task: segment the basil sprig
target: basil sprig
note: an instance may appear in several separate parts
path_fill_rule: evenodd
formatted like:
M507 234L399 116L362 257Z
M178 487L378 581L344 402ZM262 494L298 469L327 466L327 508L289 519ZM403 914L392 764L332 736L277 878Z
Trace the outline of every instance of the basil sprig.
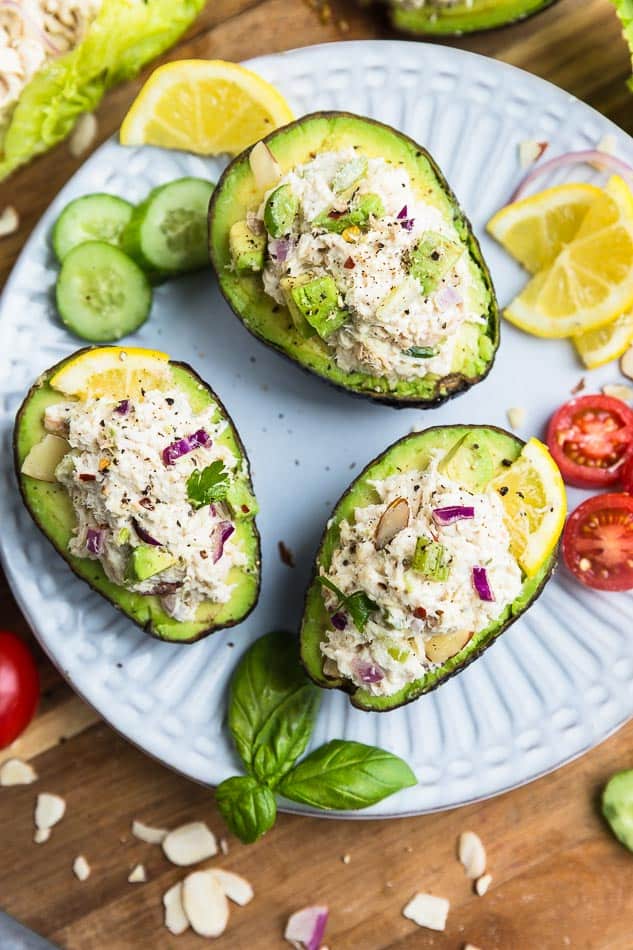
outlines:
M342 608L349 613L356 628L362 633L365 627L371 613L379 609L378 604L371 599L364 591L359 590L349 595L345 595L332 581L327 578L322 576L318 576L316 581L331 591L338 597L338 603L334 612L338 611Z
M416 784L416 777L405 762L389 752L356 742L334 740L317 749L296 764L306 748L315 725L321 694L309 681L298 660L295 637L283 632L273 632L262 637L247 650L233 675L229 697L228 724L234 743L249 775L231 777L220 784L216 792L218 807L230 830L245 843L254 842L273 826L276 818L275 791L292 800L326 810L356 809L366 807L401 789Z

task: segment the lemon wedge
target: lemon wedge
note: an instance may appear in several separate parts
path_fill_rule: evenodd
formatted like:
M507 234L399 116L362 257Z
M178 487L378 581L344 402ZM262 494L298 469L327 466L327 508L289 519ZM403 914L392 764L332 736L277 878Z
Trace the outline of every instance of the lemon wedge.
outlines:
M567 507L565 487L559 470L545 445L533 437L527 442L518 458L490 483L490 488L498 492L504 507L504 520L511 539L511 551L528 577L534 576L556 547L564 525Z
M553 338L575 336L608 324L633 306L633 195L621 177L613 176L605 189L591 204L574 238L563 248L550 266L538 272L505 310L506 318L520 328L537 336Z
M51 377L50 384L53 388L67 395L83 398L96 398L107 396L119 399L126 397L138 397L145 390L166 388L172 380L168 355L159 351L130 347L101 347L85 350L73 359L64 363L58 371Z
M620 357L633 343L633 311L630 310L620 315L613 321L606 325L577 336L573 337L573 343L576 350L585 366L590 369L599 367Z
M590 207L602 194L601 189L590 184L573 183L550 188L508 205L495 214L488 223L487 230L509 253L531 273L535 273L551 265L560 252L575 236Z
M170 149L180 149L202 155L237 154L275 129L293 120L294 116L286 100L273 86L255 73L236 64L219 60L183 60L169 63L155 70L144 85L123 121L120 132L120 140L122 145L137 145L148 144Z

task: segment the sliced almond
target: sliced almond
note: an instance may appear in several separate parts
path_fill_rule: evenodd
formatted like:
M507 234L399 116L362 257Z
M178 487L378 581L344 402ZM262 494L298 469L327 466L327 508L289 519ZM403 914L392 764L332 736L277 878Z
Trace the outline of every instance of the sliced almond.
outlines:
M213 875L216 879L226 897L233 902L243 907L252 900L254 893L252 886L246 879L233 872L222 869L210 869L207 873Z
M488 889L492 881L492 875L488 873L481 876L476 880L475 885L475 890L478 896L484 896Z
M149 826L138 820L134 820L132 824L132 833L137 839L150 844L162 844L168 833L167 829L162 829Z
M37 780L37 774L31 765L19 759L9 759L0 766L0 786L11 786L31 784Z
M229 852L229 847L228 842L226 838L221 838L219 841L219 845L221 853L226 856Z
M439 635L431 637L425 642L424 647L427 659L433 663L442 663L458 653L468 642L472 635L470 632L459 632L449 635Z
M9 236L17 232L20 222L18 213L12 205L4 208L0 215L0 238Z
M33 841L37 844L45 843L49 840L51 833L50 828L45 828L41 829L37 828L35 832Z
M444 931L450 906L450 902L446 899L425 893L417 893L409 902L402 911L403 916L413 921L419 926L438 931Z
M399 496L389 504L383 513L378 523L375 534L374 542L377 550L384 548L400 531L407 527L409 520L409 506L407 500Z
M510 425L513 430L518 430L524 425L527 417L527 410L522 407L514 407L507 410L507 417Z
M182 895L182 901L185 913L193 930L199 935L205 937L218 937L223 933L227 925L229 916L229 906L225 894L216 877L207 871L197 871L188 875L183 882Z
M215 836L203 822L192 822L169 832L162 842L163 851L170 862L179 866L189 866L216 855L218 850Z
M143 864L137 864L130 873L128 877L128 883L143 883L147 881L147 877L145 868Z
M610 397L618 399L628 404L633 401L633 387L625 384L607 384L602 387L603 394Z
M282 177L283 173L281 167L268 147L263 141L259 141L251 150L249 157L249 164L254 177L256 186L258 190L263 192L267 191L275 185Z
M629 379L633 380L633 346L626 350L620 359L620 370L623 375Z
M78 119L69 140L69 150L72 156L77 158L84 154L93 144L97 134L98 125L95 116L91 113L83 113Z
M35 824L37 829L50 829L61 820L64 815L66 808L66 804L63 798L57 795L48 793L41 793L38 795L35 812Z
M548 147L548 141L525 140L519 144L519 157L521 168L526 169L537 161L544 153Z
M75 860L73 864L73 872L79 881L83 881L87 880L91 873L91 869L86 859L83 855L79 855Z
M475 945L468 943L464 945L463 950L480 950L480 948Z
M178 882L166 891L163 897L163 903L165 911L164 920L165 927L174 935L179 935L186 931L189 927L189 922L184 910L182 899L182 883Z
M40 441L34 444L26 456L22 464L21 473L41 481L56 482L55 471L59 463L71 447L65 438L48 433Z
M471 831L466 831L460 835L458 842L458 857L464 868L467 877L474 880L482 876L486 869L486 853L482 842L478 835Z

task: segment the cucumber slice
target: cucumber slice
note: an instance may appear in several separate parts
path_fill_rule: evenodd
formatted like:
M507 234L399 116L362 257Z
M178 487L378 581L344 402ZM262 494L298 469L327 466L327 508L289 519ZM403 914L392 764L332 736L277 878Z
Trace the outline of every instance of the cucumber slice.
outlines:
M103 193L95 193L78 198L70 202L61 213L54 225L51 238L53 249L60 263L73 248L88 241L101 241L118 246L123 232L130 220L134 209L132 204L119 197Z
M56 287L57 306L63 323L76 335L91 342L113 342L136 330L146 319L151 308L152 292L148 278L135 262L119 249L104 242L90 241L77 246L66 255L59 274Z
M207 219L209 202L214 186L210 181L189 177L180 179L154 189L143 203L135 209L123 235L122 247L144 270L172 275L201 268L209 263L207 240Z
M614 774L603 790L602 799L602 811L604 816L618 840L633 852L633 769Z

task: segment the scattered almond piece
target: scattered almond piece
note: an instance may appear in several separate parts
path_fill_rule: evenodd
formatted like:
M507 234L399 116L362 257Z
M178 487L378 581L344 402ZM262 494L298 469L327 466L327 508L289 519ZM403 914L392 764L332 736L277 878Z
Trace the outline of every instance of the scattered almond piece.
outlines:
M623 375L629 379L633 380L633 347L630 347L622 356L620 359L620 370Z
M87 880L91 873L91 869L86 859L83 855L79 855L75 860L73 864L73 872L79 881L83 882L83 881Z
M480 948L472 944L468 943L464 945L463 950L480 950Z
M179 935L185 932L189 927L189 922L185 913L182 901L182 883L178 882L166 891L163 896L163 904L165 909L164 922L166 928L174 935Z
M342 862L346 865L348 865L351 861L351 856L348 854L346 854L342 856Z
M179 866L189 866L216 855L218 851L216 838L204 822L193 822L182 826L168 833L162 842L163 851L170 862Z
M548 147L549 142L543 141L527 140L519 143L519 160L522 169L526 169L537 161L544 153Z
M92 113L83 113L78 119L69 140L69 150L72 156L77 158L84 154L90 147L93 143L97 134L97 121L95 117Z
M507 417L512 429L517 430L523 426L527 417L527 410L521 406L507 409Z
M475 890L478 896L484 896L488 889L492 881L492 875L488 873L479 877L475 882Z
M207 873L215 877L223 892L228 899L240 906L244 906L252 900L254 893L252 886L246 879L236 873L218 868L219 869L210 869Z
M633 401L633 387L625 384L607 384L602 387L603 394L620 400L626 403Z
M45 843L49 840L51 833L50 828L46 828L42 829L36 829L33 840L37 844Z
M228 842L226 838L220 838L219 845L221 853L226 856L229 852Z
M463 866L466 873L467 877L474 880L481 877L485 873L486 867L486 853L483 845L478 835L471 831L466 831L460 835L458 842L458 857Z
M437 931L444 931L450 906L450 902L446 899L423 893L417 893L409 902L402 911L403 916L415 922L418 926Z
M162 844L169 831L149 826L138 820L134 820L132 824L132 834L138 839L150 844Z
M147 877L145 868L143 864L137 864L132 870L128 877L128 883L144 883L147 881Z
M185 913L193 930L199 935L205 937L218 937L223 933L227 926L229 915L229 905L225 894L216 877L207 871L197 871L190 874L184 879L182 887L182 902Z
M8 759L0 768L0 786L6 787L20 785L30 784L36 781L38 777L36 772L30 764L26 763L19 759Z
M9 236L17 232L20 222L18 213L13 206L7 206L0 214L0 238Z
M66 804L63 798L57 795L48 793L41 793L38 795L35 812L35 823L37 830L50 829L61 820L64 815L66 808Z

